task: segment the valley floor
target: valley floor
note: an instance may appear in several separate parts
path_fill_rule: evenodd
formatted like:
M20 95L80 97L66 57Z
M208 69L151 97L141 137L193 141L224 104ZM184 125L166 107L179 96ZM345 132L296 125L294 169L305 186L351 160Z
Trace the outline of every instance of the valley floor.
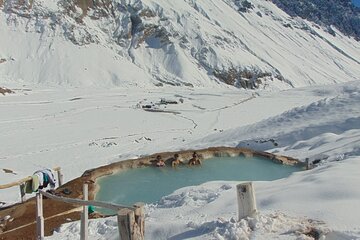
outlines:
M44 167L62 167L66 181L81 175L85 170L114 162L159 152L203 148L213 146L237 146L278 153L298 158L303 161L307 158L320 161L320 166L310 171L293 174L289 178L268 182L255 182L257 202L260 213L259 218L236 221L236 205L235 182L213 182L181 189L153 204L147 205L146 238L152 239L310 239L311 228L328 235L326 239L360 239L360 211L357 207L360 202L360 176L357 171L360 166L360 82L337 85L312 87L275 92L212 88L188 89L181 88L131 89L44 89L7 86L16 92L0 97L0 143L0 168L11 171L0 171L0 183L7 183L27 176ZM109 239L118 237L115 219L92 220L90 236L94 239ZM51 239L73 239L79 235L79 223L70 223L62 227ZM19 201L18 188L0 191L1 202ZM159 104L161 98L178 102L177 104ZM157 112L143 111L146 104Z

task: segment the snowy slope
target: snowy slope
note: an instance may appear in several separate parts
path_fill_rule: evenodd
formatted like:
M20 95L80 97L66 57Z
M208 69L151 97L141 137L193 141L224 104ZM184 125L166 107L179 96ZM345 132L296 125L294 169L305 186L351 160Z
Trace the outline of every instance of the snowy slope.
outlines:
M313 227L330 233L336 237L326 239L359 239L359 177L357 173L359 166L359 81L337 85L311 87L275 92L259 91L254 94L244 90L175 88L133 89L15 89L15 94L1 95L0 136L0 169L12 169L15 174L0 172L0 182L7 183L29 175L39 168L61 166L64 171L66 181L79 176L87 169L113 162L159 152L213 146L245 146L311 160L324 159L319 167L311 171L293 174L289 178L267 182L256 182L257 200L261 215L258 220L250 219L238 223L231 218L236 218L236 196L234 192L235 183L211 183L179 190L156 205L147 207L147 239L167 239L170 235L174 239L234 239L238 236L260 239L309 239L300 232ZM118 235L114 219L92 221L90 235L95 239L110 239ZM182 98L185 102L165 108L178 114L144 112L137 104L158 101L161 96L170 99ZM79 223L71 223L64 226L52 239L72 239L79 234ZM18 187L0 191L2 201L10 202L19 200Z
M336 38L329 34L320 27L300 19L291 18L269 1L251 0L253 7L246 12L238 12L240 1L224 0L183 0L179 1L151 0L114 0L96 5L75 5L71 2L61 0L31 1L19 4L17 0L6 0L0 7L0 60L0 83L7 85L14 83L54 86L151 86L155 85L218 86L220 82L247 88L254 87L284 89L294 87L352 81L360 78L360 43L337 32Z
M207 115L201 120L194 110L181 111L197 122L200 129L195 128L192 134L195 140L190 143L185 142L181 144L163 139L148 144L155 148L193 148L211 146L245 146L313 160L321 155L324 161L316 168L309 171L295 173L285 179L263 182L255 182L257 203L260 213L258 217L245 219L238 222L236 218L237 210L235 188L236 182L211 182L198 186L191 186L177 190L173 194L164 197L158 202L146 206L146 239L289 239L315 239L309 234L313 228L326 240L339 240L360 239L360 211L358 207L360 196L359 186L360 178L358 171L360 162L359 153L360 136L359 131L359 100L360 86L358 81L348 84L307 88L275 93L259 92L260 96L232 107L222 108L215 119L207 112L219 102L211 102L213 94L194 93L189 96L207 98L203 103L200 98L187 101L196 101L197 106L203 106L202 115ZM117 239L118 235L115 217L91 221L90 232L92 239ZM79 236L80 228L79 222L64 224L50 239L72 239ZM204 138L198 138L203 134L209 134L209 123L217 122L215 127L228 129ZM165 139L168 134L161 134ZM275 141L264 141L271 138ZM247 124L252 121L257 123ZM337 160L328 162L326 160ZM242 126L237 128L232 126Z
M320 160L319 167L310 171L293 174L289 178L268 182L255 182L260 218L236 221L236 199L233 182L218 182L184 188L147 207L146 233L149 239L310 239L304 233L314 227L322 231L330 239L360 239L359 185L360 97L360 70L360 43L336 31L336 38L311 22L290 17L269 1L249 0L254 7L244 12L238 11L241 1L225 0L106 0L95 6L84 0L79 6L65 0L44 0L32 1L0 0L0 85L14 89L14 94L0 95L0 183L7 183L29 175L39 168L61 166L64 171L66 181L79 176L87 169L122 160L158 152L219 146L239 146L279 153L301 159ZM116 218L91 221L90 234L93 239L111 239L117 237ZM143 111L140 104L155 102L164 97L185 102L165 108L171 113L154 113ZM73 239L79 237L79 223L69 223L49 239ZM0 191L0 201L13 202L19 200L18 187ZM233 88L226 84L247 88L260 87L258 91L246 91ZM11 169L13 174L2 170ZM285 91L263 91L265 89Z
M323 87L314 91L321 95L327 96L320 100L304 106L295 108L276 116L259 122L211 136L206 137L203 142L211 145L224 144L261 150L285 153L305 161L305 157L311 160L341 160L347 157L359 155L360 151L359 145L360 139L360 90L358 82L354 82L344 86L336 87Z

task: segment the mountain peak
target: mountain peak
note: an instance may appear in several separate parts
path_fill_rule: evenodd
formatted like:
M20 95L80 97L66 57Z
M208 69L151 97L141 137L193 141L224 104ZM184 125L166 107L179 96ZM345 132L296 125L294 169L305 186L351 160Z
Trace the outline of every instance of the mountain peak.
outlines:
M241 88L258 88L281 89L318 84L356 80L360 73L360 51L355 40L346 37L333 26L329 27L289 15L270 1L250 0L214 0L211 4L204 0L187 0L172 2L161 0L109 0L99 1L82 0L72 1L58 0L36 1L0 0L1 12L0 34L9 37L0 39L0 58L7 61L1 65L0 76L8 82L25 82L33 84L76 86L161 86L165 85L194 87L199 86L224 86L229 85Z

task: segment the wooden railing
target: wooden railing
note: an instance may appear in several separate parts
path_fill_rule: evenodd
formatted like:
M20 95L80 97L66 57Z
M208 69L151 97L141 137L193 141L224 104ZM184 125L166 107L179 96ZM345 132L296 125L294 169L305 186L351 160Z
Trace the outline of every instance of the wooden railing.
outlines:
M37 193L36 198L37 215L36 220L37 230L36 232L38 240L44 240L44 225L43 208L43 204L42 195L50 199L67 203L77 205L83 206L82 210L81 221L80 240L88 240L88 206L93 206L115 210L117 213L117 219L118 223L119 235L121 240L144 240L144 203L137 203L132 206L128 206L115 204L88 200L88 185L84 183L83 188L83 193L84 199L73 199L54 195L41 190Z
M25 183L32 180L32 178L33 177L29 176L28 177L21 179L17 181L6 184L0 185L0 189L5 189L13 187L18 186L20 187L20 191L21 201L22 202L26 201L25 192ZM53 169L56 173L57 171L58 186L60 187L63 183L63 175L60 167L57 167Z
M92 206L110 209L117 212L117 217L120 240L144 240L144 203L137 203L132 206L128 206L122 205L88 200L88 184L83 184L83 193L84 199L75 199L58 196L49 193L43 190L39 190L36 195L36 210L37 214L36 219L36 238L39 240L44 240L44 228L43 205L43 196L56 201L82 206L81 227L81 233L80 231L81 240L88 240L88 206ZM27 177L11 183L0 185L0 190L18 186L20 186L20 193L22 202L26 201L25 194L25 183L32 180L31 176ZM57 174L58 184L59 188L63 183L63 175L59 166L53 169ZM25 226L21 226L18 229Z

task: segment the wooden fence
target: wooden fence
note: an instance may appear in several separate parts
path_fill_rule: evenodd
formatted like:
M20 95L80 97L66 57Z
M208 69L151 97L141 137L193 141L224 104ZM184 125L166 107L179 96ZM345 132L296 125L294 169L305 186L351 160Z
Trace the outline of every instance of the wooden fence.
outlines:
M39 191L36 196L36 202L37 212L36 221L37 229L36 234L38 240L44 240L44 225L43 208L43 204L42 195L53 200L67 203L77 205L83 206L81 220L80 240L88 240L88 206L93 206L115 210L117 212L117 216L119 235L121 240L144 240L144 226L145 228L144 219L145 217L143 203L137 203L132 206L128 206L115 204L88 200L88 185L84 183L83 188L83 193L84 199L74 199L53 195L42 190Z
M22 202L26 201L25 192L25 183L32 180L32 178L33 177L29 176L27 177L11 183L0 185L0 190L3 189L11 188L12 187L18 186L20 187L20 191L21 201ZM53 169L56 173L57 171L58 186L60 187L63 183L63 175L60 167L57 167Z
M82 206L81 226L80 239L83 240L88 240L88 206L92 206L110 209L117 212L117 217L120 240L144 240L144 226L145 228L144 219L144 203L137 203L133 206L129 206L88 200L88 184L83 184L83 193L84 199L75 199L58 196L49 193L43 190L39 190L36 195L36 238L39 240L44 240L44 228L43 205L43 196L53 200L80 206ZM0 185L0 190L18 186L20 186L20 193L22 202L26 201L25 194L25 183L32 180L31 176L27 177L11 183ZM59 188L63 183L63 175L59 166L53 169L57 174L58 184ZM25 226L21 226L18 229Z

